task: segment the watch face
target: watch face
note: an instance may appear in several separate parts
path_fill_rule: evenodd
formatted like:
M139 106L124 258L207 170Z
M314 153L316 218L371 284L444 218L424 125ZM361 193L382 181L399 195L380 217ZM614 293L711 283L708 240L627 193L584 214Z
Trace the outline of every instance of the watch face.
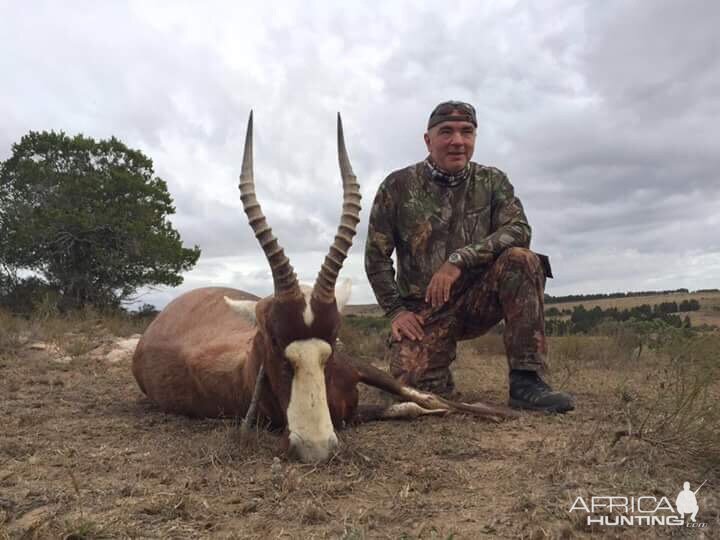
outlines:
M461 262L461 258L458 253L453 253L449 256L448 261L451 263L456 264Z

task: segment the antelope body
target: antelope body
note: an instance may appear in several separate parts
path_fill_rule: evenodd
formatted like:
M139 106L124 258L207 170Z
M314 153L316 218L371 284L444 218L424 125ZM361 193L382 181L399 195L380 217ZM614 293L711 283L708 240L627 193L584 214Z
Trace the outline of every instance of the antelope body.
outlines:
M354 237L360 213L360 192L347 155L340 119L338 115L338 145L344 195L343 212L337 234L314 285L310 287L300 287L290 263L268 225L255 196L252 157L252 112L246 136L240 187L244 210L271 267L275 290L274 296L261 299L249 293L230 288L201 288L182 295L167 306L150 325L140 341L134 354L132 370L141 390L164 411L192 416L245 416L252 402L257 402L258 412L273 425L284 430L284 444L290 453L307 462L327 460L338 445L335 427L370 419L443 413L458 410L494 419L516 416L515 412L506 408L480 404L453 403L429 393L417 391L394 380L389 374L334 350L340 325L340 312L350 296L349 284L341 284L336 293L335 282ZM359 381L380 388L409 401L384 408L359 408L357 385Z

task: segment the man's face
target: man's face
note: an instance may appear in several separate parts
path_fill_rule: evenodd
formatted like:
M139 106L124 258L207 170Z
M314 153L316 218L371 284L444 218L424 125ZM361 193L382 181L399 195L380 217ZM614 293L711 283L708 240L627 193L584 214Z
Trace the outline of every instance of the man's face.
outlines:
M453 173L461 171L471 159L474 151L476 130L471 122L463 121L445 121L431 128L428 132L423 135L429 154L436 166L448 172Z

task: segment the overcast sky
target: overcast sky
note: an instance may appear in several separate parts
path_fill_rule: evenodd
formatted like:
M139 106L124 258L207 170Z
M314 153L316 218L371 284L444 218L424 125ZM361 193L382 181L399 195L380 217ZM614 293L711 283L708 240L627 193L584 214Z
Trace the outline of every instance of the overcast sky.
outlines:
M375 302L362 263L368 211L378 185L389 172L426 157L422 136L429 112L440 100L457 99L475 103L480 118L474 161L498 167L508 174L533 226L533 249L551 255L556 278L547 284L551 295L653 289L720 288L720 3L697 0L489 2L422 3L418 2L25 2L0 0L0 160L10 156L11 146L30 130L59 130L101 139L115 136L153 158L156 173L166 181L178 211L172 218L186 245L200 245L202 258L180 288L151 291L142 300L161 306L184 290L209 285L229 285L263 295L272 291L270 272L243 214L236 188L249 109L255 109L255 179L263 210L302 280L313 282L338 224L341 204L341 183L336 159L335 114L342 112L350 157L363 191L363 210L359 233L341 275L354 281L352 303Z

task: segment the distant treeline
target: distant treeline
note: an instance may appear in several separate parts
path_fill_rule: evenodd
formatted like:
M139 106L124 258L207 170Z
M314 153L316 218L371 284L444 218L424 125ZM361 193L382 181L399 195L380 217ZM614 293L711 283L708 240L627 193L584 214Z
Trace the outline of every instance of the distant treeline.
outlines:
M652 306L645 304L629 310L624 310L620 313L628 312L630 318L635 313L645 313L649 307L650 311L657 314L668 314L682 312L697 311L701 308L698 300L692 299L690 300L684 300L679 303L675 302L665 302ZM568 309L559 310L558 308L552 307L545 310L546 317L555 317L565 315L572 315L579 308L586 309L582 306L576 306L572 311ZM616 308L611 308L600 312L607 313L618 313ZM596 306L594 310L600 308ZM617 319L619 320L628 320L627 319Z
M655 291L634 291L611 293L602 293L583 295L582 294L561 296L553 296L545 293L545 304L552 304L572 302L590 301L594 300L607 299L637 297L681 293L690 294L689 290L685 288L680 289ZM701 289L694 292L697 293L709 293L720 292L720 289Z
M700 308L698 300L683 301L679 306L676 302L663 303L653 306L646 304L622 310L611 308L604 310L597 306L589 310L582 305L575 306L572 312L568 310L559 311L555 308L551 308L545 312L550 318L546 319L546 331L548 335L590 334L595 332L602 323L613 322L642 322L659 321L669 326L677 328L691 328L689 316L682 318L674 313L685 311L696 311ZM567 319L552 318L554 316L561 315L568 312L571 318Z

